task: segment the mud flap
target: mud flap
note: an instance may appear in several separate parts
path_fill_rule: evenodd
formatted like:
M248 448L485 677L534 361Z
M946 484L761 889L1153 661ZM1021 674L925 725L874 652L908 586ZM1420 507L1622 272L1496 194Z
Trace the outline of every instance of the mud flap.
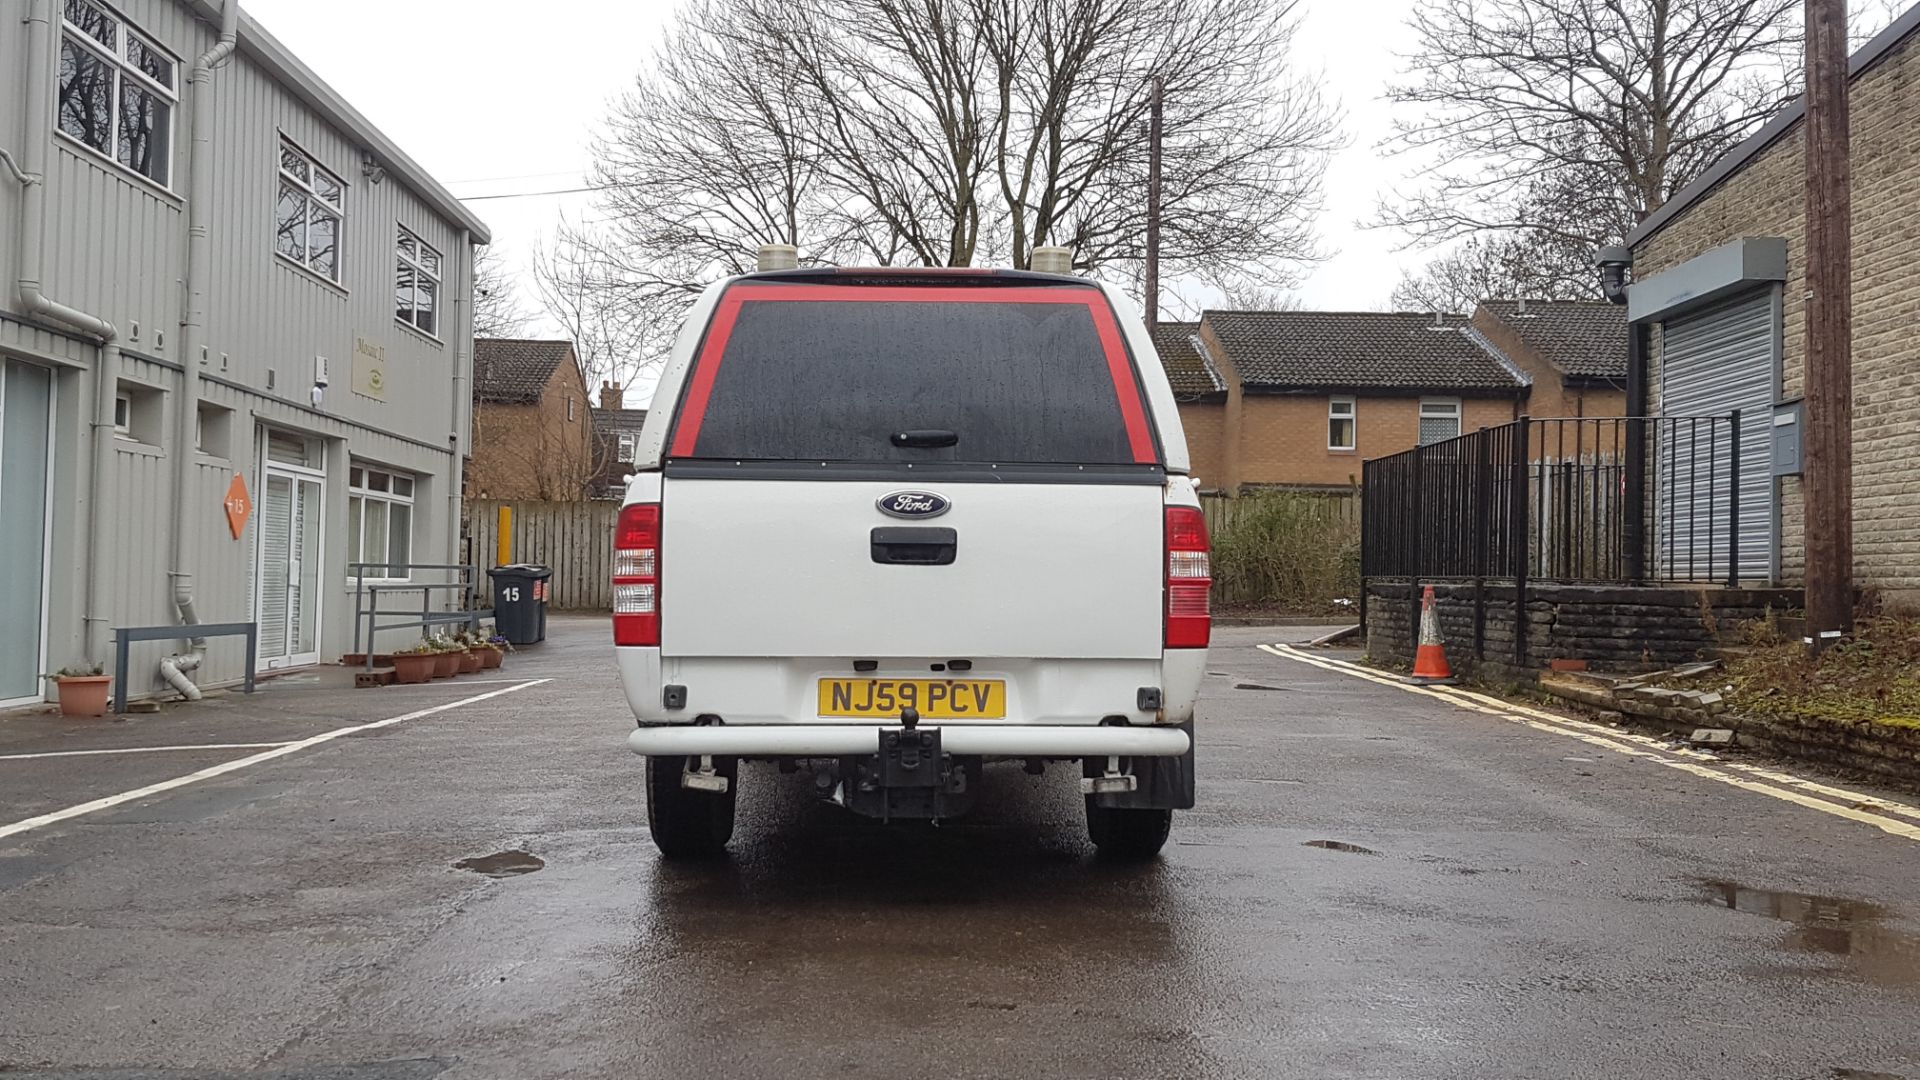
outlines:
M1197 743L1193 743L1194 724L1191 720L1180 726L1189 736L1190 750L1180 757L1135 757L1123 760L1137 780L1137 790L1087 796L1091 804L1098 807L1116 809L1191 809L1195 804L1195 758ZM1105 758L1083 761L1083 776L1100 776L1105 766Z

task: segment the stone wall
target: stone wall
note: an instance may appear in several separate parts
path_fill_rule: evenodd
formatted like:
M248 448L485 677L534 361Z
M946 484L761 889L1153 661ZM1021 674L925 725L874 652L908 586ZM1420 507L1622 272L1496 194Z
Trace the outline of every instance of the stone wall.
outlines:
M1853 81L1850 93L1853 242L1853 468L1855 572L1861 585L1880 590L1891 609L1920 611L1920 471L1913 464L1920 455L1920 336L1912 332L1920 311L1920 126L1912 122L1912 106L1920 86L1920 39L1909 38ZM1788 240L1789 274L1784 290L1782 397L1791 399L1803 394L1805 317L1803 122L1795 124L1751 161L1635 248L1635 277L1643 279L1742 236L1776 236ZM1782 580L1799 581L1804 559L1804 518L1799 477L1785 477L1780 484ZM1657 391L1657 333L1650 385Z
M1454 674L1492 680L1533 679L1555 659L1584 660L1595 670L1622 671L1656 670L1693 660L1724 640L1735 640L1742 622L1799 608L1800 590L1541 585L1528 588L1525 615L1526 653L1515 661L1515 589L1510 585L1477 586L1467 582L1435 584L1437 616ZM1411 665L1418 625L1418 589L1404 582L1369 582L1366 592L1367 652L1376 662Z

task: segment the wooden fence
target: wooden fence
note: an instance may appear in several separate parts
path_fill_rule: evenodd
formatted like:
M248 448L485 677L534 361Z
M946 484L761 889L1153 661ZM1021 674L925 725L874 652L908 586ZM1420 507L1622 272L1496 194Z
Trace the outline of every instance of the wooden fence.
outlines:
M511 561L552 566L552 604L556 609L610 610L611 542L620 503L609 500L567 502L467 500L464 504L467 562L480 568L479 582L483 590L489 589L485 570L497 563L499 511L503 506L511 509ZM1253 505L1248 498L1234 499L1209 494L1201 499L1211 533L1217 537L1231 529L1243 508ZM1357 493L1338 492L1324 495L1328 514L1346 519L1357 529L1360 505ZM1235 596L1216 599L1257 600L1260 596Z
M620 503L610 500L564 502L467 500L464 505L467 560L481 568L480 579L483 589L487 588L486 569L497 563L500 508L511 509L511 561L552 566L551 603L556 609L611 610L611 553L613 533Z
M1257 490L1239 498L1231 498L1218 493L1210 493L1201 495L1201 506L1206 516L1210 535L1217 535L1232 528L1239 515L1246 508L1256 504L1252 501L1261 493ZM1358 529L1361 506L1359 488L1331 491L1302 491L1325 501L1326 512L1341 519L1344 523Z

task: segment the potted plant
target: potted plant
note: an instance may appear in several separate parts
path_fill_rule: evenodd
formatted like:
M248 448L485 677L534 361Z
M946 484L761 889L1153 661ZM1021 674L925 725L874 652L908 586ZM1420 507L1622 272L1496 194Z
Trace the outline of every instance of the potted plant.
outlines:
M480 643L476 649L482 661L482 669L496 669L501 667L506 653L512 651L511 645L503 636L493 635Z
M436 664L433 676L436 679L450 678L458 674L461 664L461 648L442 636L430 640L436 654Z
M57 684L59 703L62 715L70 717L102 717L107 710L111 677L104 674L101 664L89 666L67 666L49 676Z
M409 684L426 683L434 678L438 660L438 649L426 640L418 644L395 652L392 656L396 682Z
M464 628L454 632L451 640L460 650L460 674L470 674L479 672L484 666L479 651L479 638Z

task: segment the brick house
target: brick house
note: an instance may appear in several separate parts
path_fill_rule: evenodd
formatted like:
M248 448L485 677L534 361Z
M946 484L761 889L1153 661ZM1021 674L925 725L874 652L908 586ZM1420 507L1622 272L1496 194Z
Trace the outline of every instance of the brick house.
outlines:
M1470 320L1473 329L1525 374L1530 384L1524 412L1535 417L1624 417L1628 326L1618 306L1604 301L1533 301L1523 300L1482 300Z
M1798 401L1804 389L1805 273L1798 251L1804 237L1803 104L1795 103L1727 155L1630 233L1634 283L1627 291L1628 316L1640 334L1648 412L1667 415L1738 409L1742 415L1741 474L1764 512L1742 517L1741 549L1765 552L1752 571L1786 585L1801 583L1805 528L1798 471ZM1855 582L1876 590L1891 608L1920 609L1920 401L1920 337L1913 333L1920 299L1920 136L1908 113L1920 75L1920 8L1913 8L1853 55L1850 66L1853 271L1853 497Z
M1472 317L1395 313L1262 312L1205 311L1198 322L1162 322L1154 328L1155 346L1177 397L1195 474L1207 490L1236 491L1248 485L1332 489L1358 484L1362 462L1521 416L1618 416L1624 413L1626 327L1619 307L1601 302L1488 301Z
M594 441L592 474L588 484L588 497L595 499L619 499L625 495L625 479L636 456L639 436L647 415L647 409L629 409L624 407L624 388L618 383L603 381L599 394L599 405L591 410Z
M594 441L587 384L571 342L558 340L475 338L473 404L474 443L466 473L467 495L476 498L570 501L584 498L594 465Z
M1363 460L1457 435L1478 426L1504 423L1517 416L1527 387L1520 372L1481 343L1462 317L1435 318L1418 314L1206 311L1198 323L1162 323L1156 330L1186 430L1196 475L1206 490L1236 491L1249 484L1332 489L1357 485Z

